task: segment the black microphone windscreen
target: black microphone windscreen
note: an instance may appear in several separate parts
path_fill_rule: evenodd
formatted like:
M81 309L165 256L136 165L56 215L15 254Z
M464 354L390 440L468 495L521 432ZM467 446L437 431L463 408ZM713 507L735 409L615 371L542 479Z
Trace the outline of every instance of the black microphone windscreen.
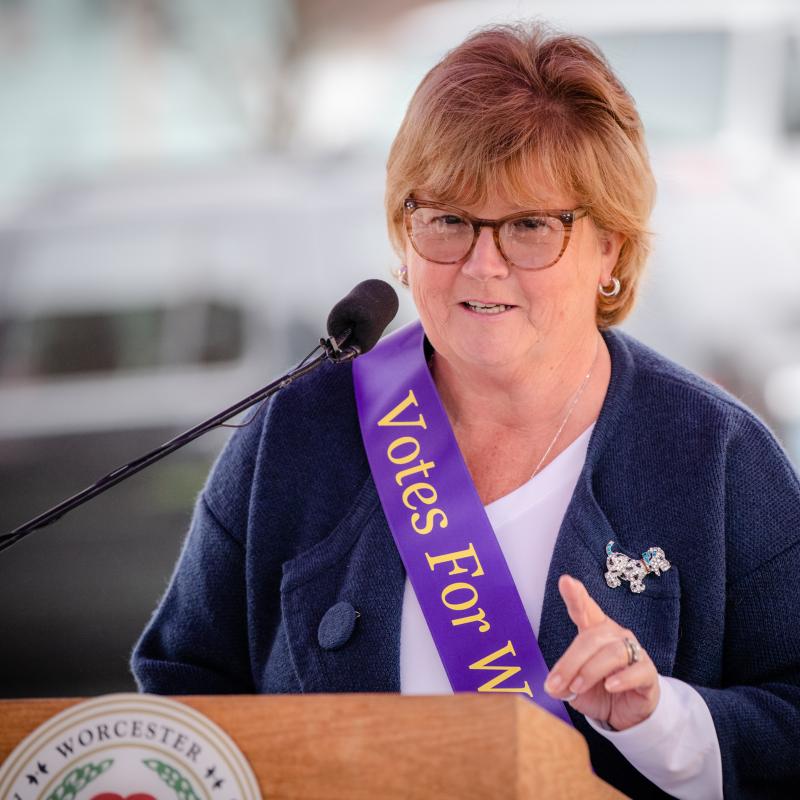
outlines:
M399 302L396 292L387 282L377 279L368 279L356 285L353 290L335 305L328 316L327 325L328 335L337 340L339 346L356 347L362 354L371 349L377 342L385 329L397 313ZM339 338L349 331L350 333L342 343Z

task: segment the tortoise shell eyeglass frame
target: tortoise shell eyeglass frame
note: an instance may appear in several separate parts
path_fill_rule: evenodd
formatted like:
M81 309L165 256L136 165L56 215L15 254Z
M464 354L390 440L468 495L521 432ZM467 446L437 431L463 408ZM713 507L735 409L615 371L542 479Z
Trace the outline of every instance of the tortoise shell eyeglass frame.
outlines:
M412 197L407 197L403 204L404 219L406 231L413 248L424 259L434 263L447 264L455 264L469 257L473 251L482 227L492 227L495 245L507 263L520 269L533 270L547 269L558 262L568 246L574 222L590 213L585 206L570 210L530 210L516 213L493 220L477 218L454 206L442 203L417 201ZM537 267L527 267L516 264L505 253L500 240L500 229L505 223L530 216L550 217L558 219L564 227L562 244L556 257L548 263ZM449 261L441 261L429 258L418 250L412 234L412 214L419 208L429 208L445 211L449 211L462 218L473 227L473 240L468 250L460 258Z

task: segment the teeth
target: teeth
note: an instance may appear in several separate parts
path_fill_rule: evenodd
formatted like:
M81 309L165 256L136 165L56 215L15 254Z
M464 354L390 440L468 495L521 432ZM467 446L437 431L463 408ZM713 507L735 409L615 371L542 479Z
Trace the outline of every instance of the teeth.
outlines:
M486 304L475 301L466 301L466 305L471 309L479 313L490 314L494 314L501 313L511 307L503 304Z

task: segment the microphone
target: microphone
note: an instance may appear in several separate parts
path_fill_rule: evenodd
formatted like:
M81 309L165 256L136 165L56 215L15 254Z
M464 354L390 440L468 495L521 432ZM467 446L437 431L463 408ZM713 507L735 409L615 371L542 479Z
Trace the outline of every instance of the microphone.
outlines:
M337 352L344 346L354 352L352 356L365 353L376 344L384 330L395 316L399 306L398 296L395 291L387 282L377 279L369 279L360 283L331 309L327 322L327 329L335 355L334 360L340 360Z
M279 378L241 401L179 435L137 459L114 470L83 490L6 534L0 537L0 551L12 546L29 534L54 522L70 511L227 421L251 406L268 398L300 377L314 370L326 360L341 363L351 360L374 346L398 309L398 298L393 288L383 280L372 279L361 282L332 308L327 321L328 339L320 339L319 345L294 368ZM315 359L308 361L318 350L323 350Z

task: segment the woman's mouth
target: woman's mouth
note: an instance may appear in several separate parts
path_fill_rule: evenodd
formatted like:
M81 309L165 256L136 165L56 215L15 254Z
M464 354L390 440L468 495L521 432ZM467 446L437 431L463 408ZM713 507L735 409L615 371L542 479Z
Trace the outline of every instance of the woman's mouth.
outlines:
M511 309L514 306L500 303L489 303L471 300L466 300L462 304L465 308L475 313L487 315L499 314Z

